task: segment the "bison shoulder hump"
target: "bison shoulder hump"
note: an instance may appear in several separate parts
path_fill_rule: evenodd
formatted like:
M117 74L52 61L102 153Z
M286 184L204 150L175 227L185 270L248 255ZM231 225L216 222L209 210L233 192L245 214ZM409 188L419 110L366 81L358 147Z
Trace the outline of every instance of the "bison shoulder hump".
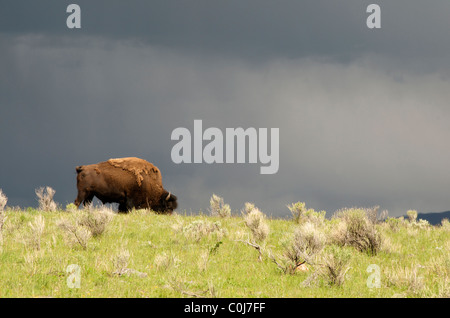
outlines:
M159 179L161 175L159 169L149 162L145 160L139 158L133 157L126 157L128 158L123 158L109 159L107 162L112 166L129 172L135 175L138 185L141 186L144 179L144 175L157 174Z

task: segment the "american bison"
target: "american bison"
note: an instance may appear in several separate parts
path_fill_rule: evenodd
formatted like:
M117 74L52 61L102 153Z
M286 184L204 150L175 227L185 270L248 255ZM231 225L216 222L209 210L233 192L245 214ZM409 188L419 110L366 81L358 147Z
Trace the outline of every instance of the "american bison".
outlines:
M81 203L85 205L90 203L95 196L103 203L119 203L118 212L126 212L133 208L149 208L157 212L166 213L171 214L177 207L177 197L164 189L162 183L162 179L160 171L157 167L145 160L133 157L127 158L110 159L96 164L76 166L78 195L74 203L78 208Z

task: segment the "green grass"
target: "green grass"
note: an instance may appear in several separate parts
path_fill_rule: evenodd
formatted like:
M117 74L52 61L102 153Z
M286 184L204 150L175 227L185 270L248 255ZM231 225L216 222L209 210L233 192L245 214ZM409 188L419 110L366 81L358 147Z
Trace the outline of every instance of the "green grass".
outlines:
M450 235L449 226L417 228L405 221L393 230L385 223L375 225L385 243L378 253L371 255L361 252L350 246L336 246L328 241L322 253L336 249L350 253L349 267L343 285L330 285L323 276L309 277L322 266L308 264L308 271L285 275L268 256L269 251L278 257L282 257L285 245L299 225L290 220L266 219L270 232L262 245L263 257L259 262L257 250L243 242L252 239L242 217L221 218L204 215L161 215L143 210L114 215L103 234L89 238L86 248L69 241L65 232L58 224L61 219L70 218L75 212L58 211L54 212L45 212L29 209L22 211L5 209L6 220L3 229L3 245L0 250L0 297L249 297L450 297ZM30 225L40 214L45 220L44 230L40 238L40 248L30 243L34 239ZM366 283L370 275L366 270L373 263L380 267L381 288L369 288ZM70 288L67 281L74 275L66 270L70 264L76 264L80 270L80 288ZM189 233L195 224L202 224L210 226L208 233ZM119 259L124 260L127 271L119 274L117 264ZM334 226L333 221L325 220L325 227L330 231ZM303 284L308 278L312 282L308 287Z

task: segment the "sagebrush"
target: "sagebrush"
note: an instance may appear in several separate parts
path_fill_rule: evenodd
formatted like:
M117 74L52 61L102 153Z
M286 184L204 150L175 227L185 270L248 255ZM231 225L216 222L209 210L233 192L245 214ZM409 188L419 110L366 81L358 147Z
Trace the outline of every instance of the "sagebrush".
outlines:
M39 205L39 209L43 211L56 211L58 207L57 203L53 200L56 191L52 188L48 186L44 187L36 188L35 192L38 198Z

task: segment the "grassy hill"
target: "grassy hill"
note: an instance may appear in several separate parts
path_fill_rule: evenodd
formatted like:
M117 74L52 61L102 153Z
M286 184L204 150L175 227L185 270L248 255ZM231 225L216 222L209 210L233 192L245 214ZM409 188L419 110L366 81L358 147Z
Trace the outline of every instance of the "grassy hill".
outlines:
M440 226L431 226L425 222L413 220L391 219L381 223L373 222L368 210L352 209L343 211L335 218L327 221L321 213L298 206L292 220L269 219L254 206L248 205L242 216L216 215L160 215L143 209L126 214L117 214L105 209L74 210L69 206L67 210L50 211L5 209L2 213L3 224L0 228L0 297L450 297L450 227L447 221Z

